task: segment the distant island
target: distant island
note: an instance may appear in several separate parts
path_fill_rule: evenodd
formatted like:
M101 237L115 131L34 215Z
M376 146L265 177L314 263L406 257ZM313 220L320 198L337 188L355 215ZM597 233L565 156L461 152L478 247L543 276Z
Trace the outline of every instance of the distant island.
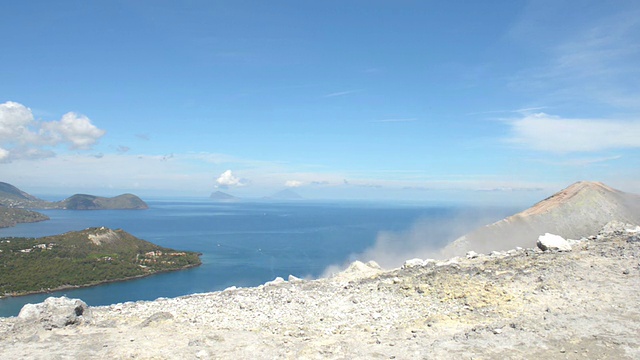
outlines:
M124 194L109 198L84 194L76 194L64 200L53 202L40 199L23 191L8 183L0 182L0 205L9 208L32 209L60 209L83 210L111 210L132 209L136 210L141 209L147 209L148 205L141 199L137 196L132 194Z
M83 194L76 194L60 202L55 202L57 208L77 210L135 210L148 209L148 205L141 199L135 195L131 194L124 194L109 198Z
M210 195L210 199L214 201L227 202L233 202L238 201L241 199L237 197L221 191L215 191Z
M119 281L146 276L161 272L174 271L197 266L201 264L198 253L175 250L158 246L152 243L139 239L124 231L102 227L39 238L0 238L0 283L0 296L15 296L56 290L66 288L90 286L108 282Z

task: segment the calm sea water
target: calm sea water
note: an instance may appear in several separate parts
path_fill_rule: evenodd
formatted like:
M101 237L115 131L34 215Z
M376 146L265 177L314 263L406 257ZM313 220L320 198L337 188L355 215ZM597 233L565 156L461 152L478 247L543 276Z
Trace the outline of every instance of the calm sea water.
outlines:
M403 232L417 222L438 228L463 210L454 207L401 204L293 202L281 203L219 203L202 200L153 200L148 202L150 209L143 211L80 211L58 210L41 211L51 217L50 221L31 224L21 224L12 228L0 229L0 237L14 236L37 237L100 226L122 229L138 237L166 247L201 252L203 264L199 267L182 271L160 274L140 279L72 290L10 298L0 300L0 316L16 316L23 304L40 302L50 296L65 296L82 299L90 305L105 305L129 301L147 300L220 290L230 286L256 286L279 276L285 278L290 274L300 277L318 277L327 266L354 261L358 254L373 245L380 232ZM492 209L492 215L497 219L508 213L506 209ZM425 241L444 241L448 239L425 239ZM470 230L459 227L458 232Z

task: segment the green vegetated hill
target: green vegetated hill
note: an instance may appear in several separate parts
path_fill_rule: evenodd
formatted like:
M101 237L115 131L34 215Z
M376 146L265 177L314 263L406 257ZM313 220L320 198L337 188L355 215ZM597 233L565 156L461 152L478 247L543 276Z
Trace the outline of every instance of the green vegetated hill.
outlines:
M24 209L20 209L10 208L4 206L0 206L0 228L14 226L19 223L28 223L48 220L49 217L43 214L37 212Z
M38 200L37 198L22 191L10 184L2 182L0 182L0 193L4 197L12 199L21 200Z
M39 238L0 238L0 295L21 295L29 293L42 292L69 287L87 286L145 276L160 272L171 271L197 266L201 264L198 253L175 250L161 247L147 241L141 240L122 230L116 230L103 227Z
M23 191L8 183L0 182L0 205L12 208L46 208L49 202L40 199Z
M101 197L83 194L76 194L62 201L58 202L60 208L66 209L83 210L117 209L146 209L149 207L145 202L135 195L131 194L124 194L110 198Z

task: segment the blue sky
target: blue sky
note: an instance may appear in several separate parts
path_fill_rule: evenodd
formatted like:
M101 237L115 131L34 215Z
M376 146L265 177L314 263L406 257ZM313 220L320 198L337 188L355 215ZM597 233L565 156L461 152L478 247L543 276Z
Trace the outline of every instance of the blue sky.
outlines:
M627 191L640 192L640 6L634 1L579 3L572 1L189 1L4 1L0 33L5 34L0 57L0 178L32 193L66 194L75 193L208 196L217 189L242 197L260 197L288 187L313 200L334 198L508 202L537 200L578 180L598 180Z

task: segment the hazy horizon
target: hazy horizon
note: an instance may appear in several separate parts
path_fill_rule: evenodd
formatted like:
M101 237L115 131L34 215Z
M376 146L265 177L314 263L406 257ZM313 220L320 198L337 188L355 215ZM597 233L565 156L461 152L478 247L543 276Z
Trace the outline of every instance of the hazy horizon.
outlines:
M529 191L525 197L522 193L518 196L507 198L503 196L506 191L502 190L441 190L424 197L407 197L400 194L387 194L388 196L371 197L366 194L353 194L331 197L330 193L320 197L312 192L307 194L303 189L291 189L285 187L268 192L244 193L240 195L232 189L225 189L213 188L210 192L198 194L176 190L168 190L161 193L139 189L135 191L122 191L118 189L85 189L84 193L73 188L40 188L26 189L14 184L10 184L29 194L48 201L59 201L78 193L108 197L129 193L139 196L144 200L183 200L225 202L230 200L212 199L211 195L218 192L230 195L236 199L230 201L254 202L274 201L301 202L325 202L329 203L352 202L386 203L390 204L398 203L430 205L481 207L508 207L523 210L543 200L564 188L544 190L540 189ZM284 190L293 191L301 198L282 198L277 195ZM269 191L267 188L262 191Z

